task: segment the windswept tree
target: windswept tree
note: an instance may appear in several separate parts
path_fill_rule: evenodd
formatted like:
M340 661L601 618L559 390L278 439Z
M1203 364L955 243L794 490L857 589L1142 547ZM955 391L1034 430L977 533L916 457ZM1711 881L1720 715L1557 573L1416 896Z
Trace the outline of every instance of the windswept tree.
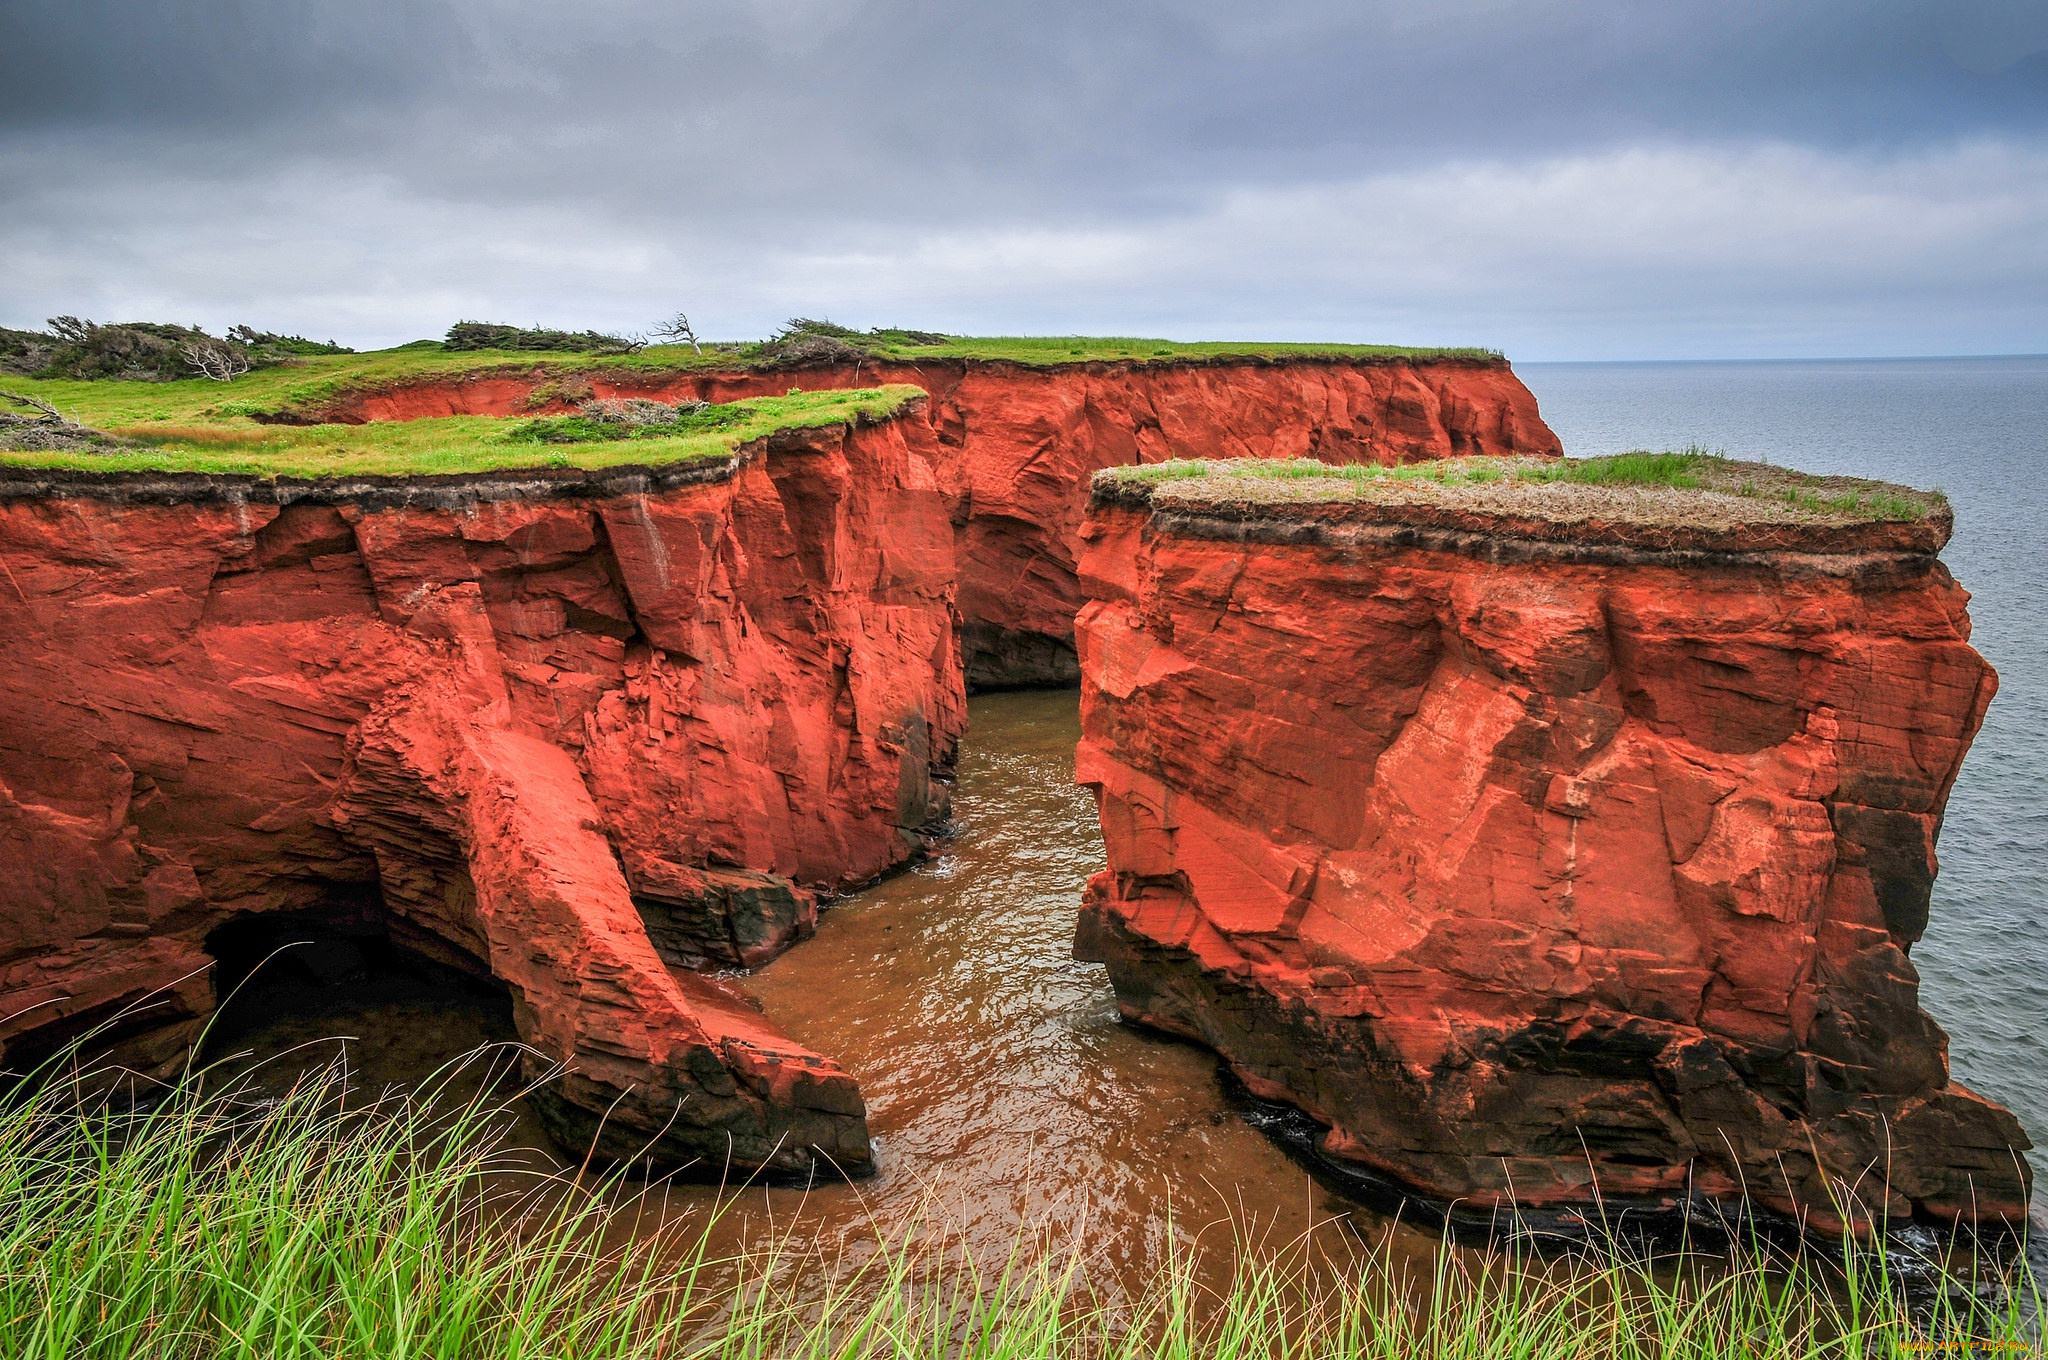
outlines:
M251 363L247 354L234 345L208 340L181 343L180 351L187 364L204 377L215 381L228 382L250 371Z
M679 310L674 316L654 326L651 331L652 337L669 343L688 343L696 353L702 354L701 345L686 314Z

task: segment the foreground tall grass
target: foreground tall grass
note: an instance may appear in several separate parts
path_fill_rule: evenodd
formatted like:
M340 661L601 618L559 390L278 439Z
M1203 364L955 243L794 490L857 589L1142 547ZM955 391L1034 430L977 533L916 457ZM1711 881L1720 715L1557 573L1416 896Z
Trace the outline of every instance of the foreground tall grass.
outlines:
M145 1113L119 1113L61 1081L0 1108L0 1356L9 1357L607 1357L1560 1357L1879 1356L1972 1337L2007 1354L2037 1353L2038 1287L2026 1279L1999 1301L1942 1295L1916 1316L1883 1268L1744 1257L1727 1270L1702 1272L1616 1259L1547 1265L1446 1249L1425 1278L1405 1278L1370 1244L1342 1262L1297 1249L1201 1255L1184 1246L1136 1294L1095 1289L1073 1245L1026 1233L1007 1261L975 1261L927 1214L826 1249L785 1234L722 1250L703 1216L661 1226L637 1220L622 1186L586 1175L535 1171L501 1144L502 1107L438 1093L350 1109L333 1069L274 1099L188 1078Z

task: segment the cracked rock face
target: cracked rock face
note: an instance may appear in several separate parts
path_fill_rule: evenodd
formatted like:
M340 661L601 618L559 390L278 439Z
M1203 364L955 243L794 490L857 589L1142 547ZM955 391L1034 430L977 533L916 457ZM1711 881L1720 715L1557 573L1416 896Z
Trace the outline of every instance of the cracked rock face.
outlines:
M952 360L841 363L753 373L637 374L628 370L596 370L584 376L598 398L726 401L785 392L794 382L809 391L908 382L933 394L924 414L942 449L938 465L956 527L964 649L969 682L979 686L1070 684L1078 679L1072 620L1085 600L1075 577L1090 476L1099 469L1174 458L1309 457L1332 463L1401 463L1462 455L1557 455L1562 447L1541 418L1533 396L1503 361L1213 361L1163 364L1089 363L1042 367ZM565 400L531 407L545 376L502 375L459 382L427 382L349 398L325 418L389 420L456 414L509 415L575 409Z
M0 1058L17 1070L98 1025L117 1057L143 1069L173 1070L215 1003L207 936L250 914L311 910L373 890L397 943L506 985L534 1070L567 1065L542 1094L542 1111L571 1144L617 1157L803 1174L821 1159L853 1172L869 1165L864 1106L854 1080L694 969L752 966L810 933L817 891L861 882L909 858L943 803L964 711L948 509L934 478L929 427L917 419L781 435L743 453L732 473L649 490L437 485L429 505L391 494L327 494L285 505L222 496L126 501L118 478L0 500L0 691Z
M1568 543L1519 551L1505 538L1214 523L1103 497L1085 530L1081 779L1097 791L1110 868L1089 883L1076 953L1107 963L1125 1016L1215 1047L1256 1094L1297 1104L1325 1125L1324 1152L1435 1198L1475 1206L1572 1206L1592 1197L1670 1207L1690 1196L1740 1198L1839 1232L1839 1183L1853 1182L1864 1209L1945 1221L2025 1217L2027 1139L2011 1115L1948 1078L1945 1035L1920 1008L1909 948L1925 928L1942 807L1996 680L1968 643L1967 598L1931 551L1684 553L1610 547L1575 559Z

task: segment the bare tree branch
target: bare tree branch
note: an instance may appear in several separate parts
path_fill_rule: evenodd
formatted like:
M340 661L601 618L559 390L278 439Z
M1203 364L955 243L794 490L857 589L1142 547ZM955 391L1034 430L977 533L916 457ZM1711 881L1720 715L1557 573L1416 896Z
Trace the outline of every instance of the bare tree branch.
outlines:
M652 335L672 343L689 343L696 353L701 355L702 349L686 314L679 311L671 318L654 326L651 330Z
M38 398L8 391L0 390L0 397L38 410L46 421L61 423L69 423L63 415L51 404ZM14 419L25 419L20 416Z
M0 389L0 399L30 408L34 415L0 408L0 448L19 450L64 450L107 451L119 443L103 432L80 424L63 415L53 404L39 398Z
M228 382L250 370L250 361L246 355L221 344L198 342L186 342L179 347L187 363L208 379L221 382Z

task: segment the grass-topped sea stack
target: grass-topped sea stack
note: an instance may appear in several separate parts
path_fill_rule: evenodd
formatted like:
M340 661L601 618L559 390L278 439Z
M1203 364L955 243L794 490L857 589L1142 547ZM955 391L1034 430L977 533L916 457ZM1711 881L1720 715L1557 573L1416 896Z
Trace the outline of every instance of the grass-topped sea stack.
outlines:
M1687 1200L1750 1201L1836 1232L1854 1218L2022 1222L2029 1194L2025 1136L2011 1115L1949 1079L1945 1035L1919 1007L1910 949L1926 927L1942 808L1996 683L1969 640L1964 596L1938 558L1951 518L1939 495L1685 453L1571 461L1465 458L1402 468L1183 462L1097 474L1082 571L1083 781L1097 789L1110 867L1090 883L1076 952L1107 963L1126 1016L1213 1045L1255 1092L1312 1113L1329 1160L1471 1210L1681 1207Z

